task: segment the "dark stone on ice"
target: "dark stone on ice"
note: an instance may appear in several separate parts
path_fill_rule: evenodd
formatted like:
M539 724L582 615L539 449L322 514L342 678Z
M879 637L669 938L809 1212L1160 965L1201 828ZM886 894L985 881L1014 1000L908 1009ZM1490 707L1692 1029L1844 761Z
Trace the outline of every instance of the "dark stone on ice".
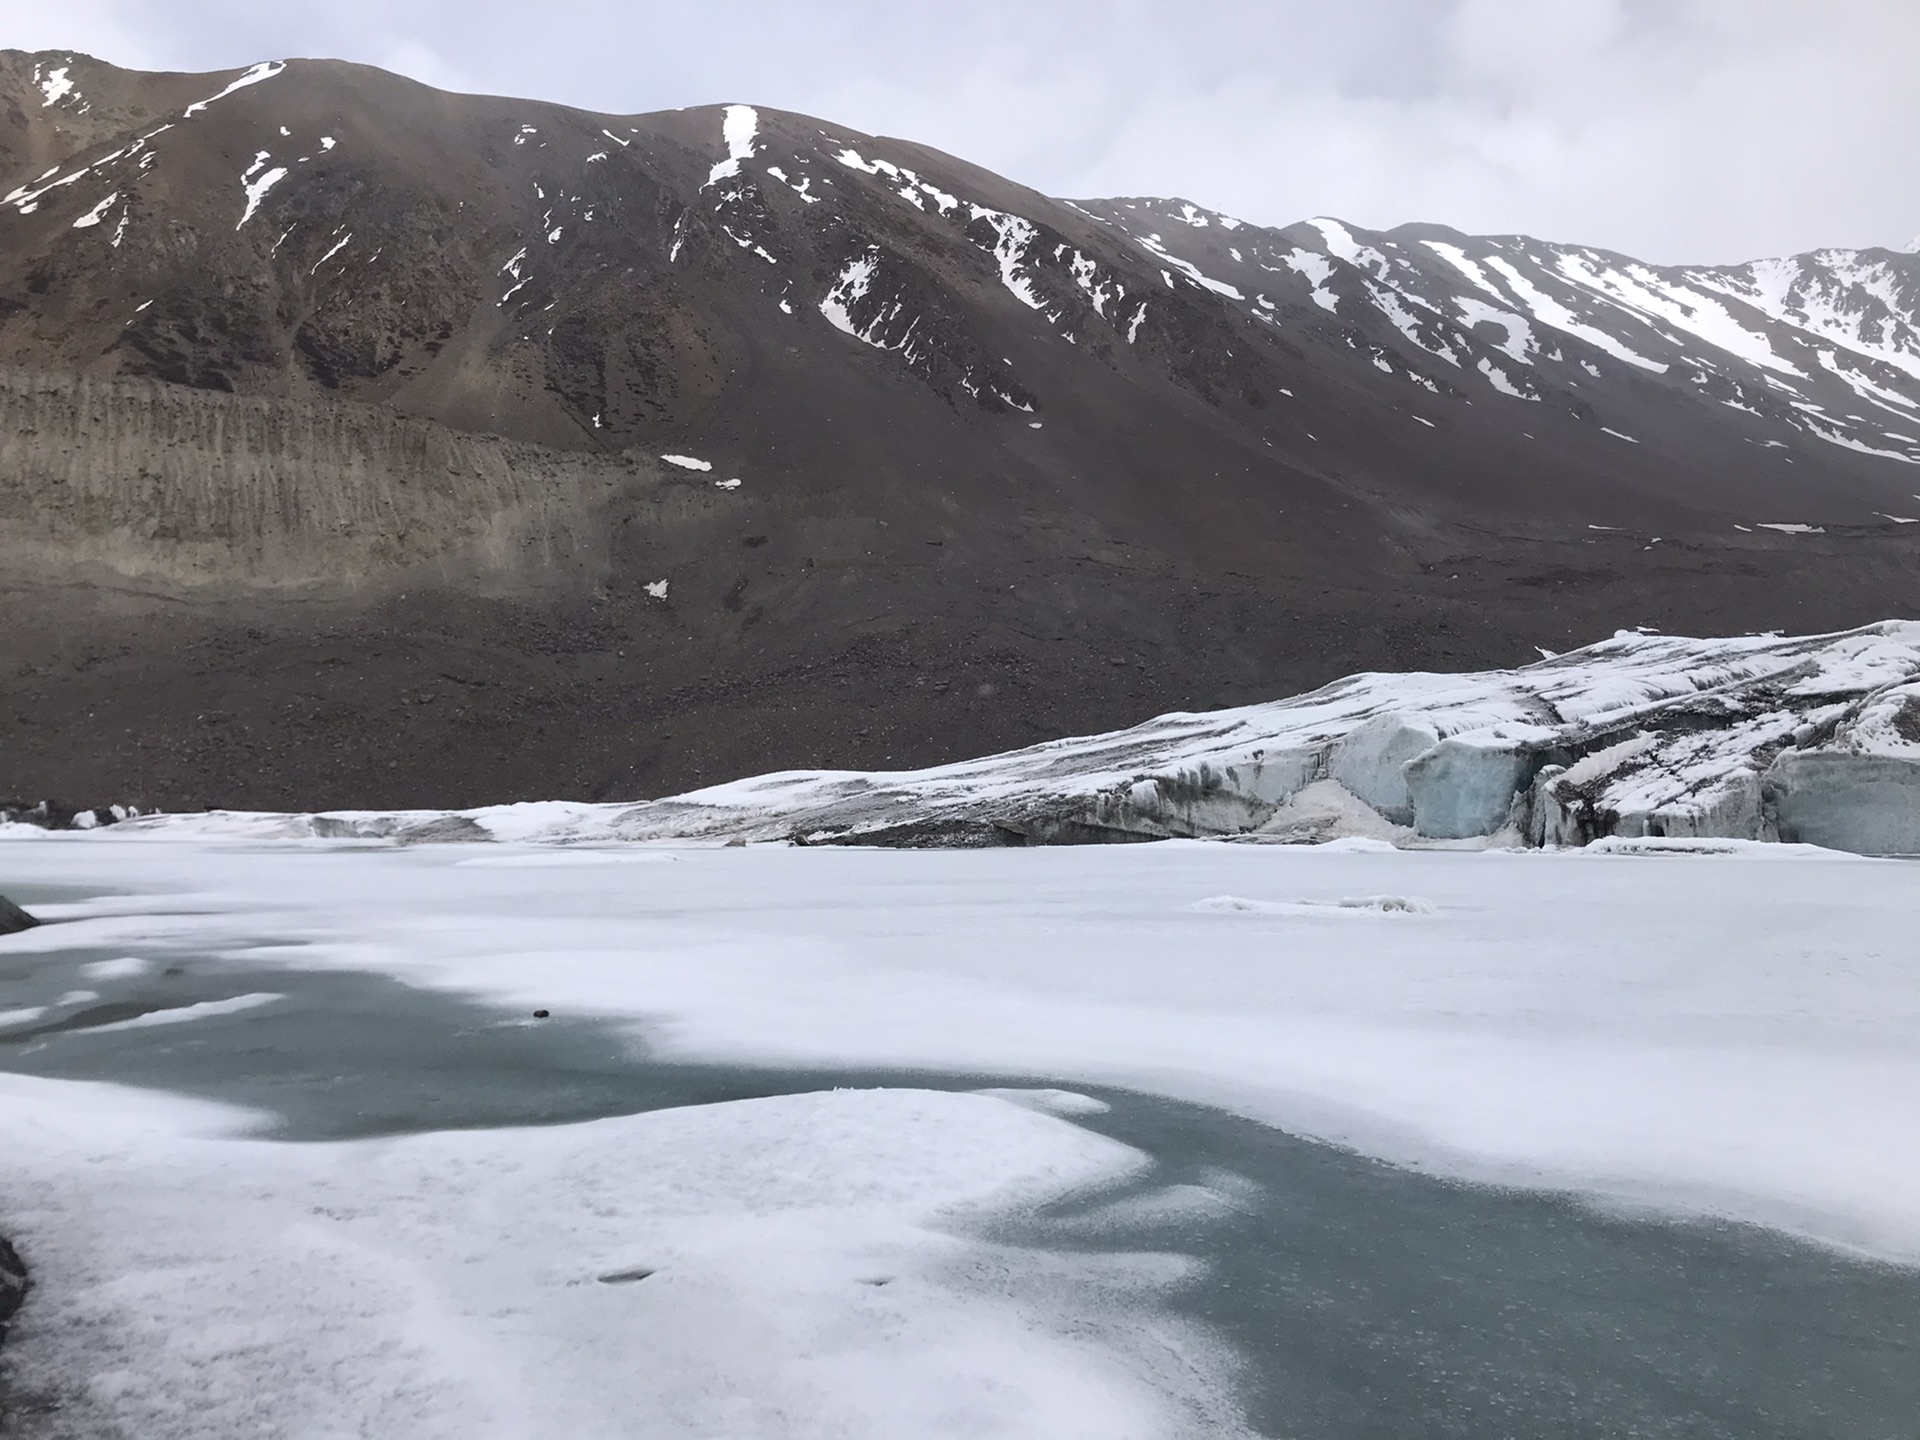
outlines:
M14 904L3 895L0 895L0 935L14 934L38 926L41 922Z
M6 1239L0 1237L0 1343L4 1342L12 1317L21 1305L30 1286L27 1270L16 1251Z

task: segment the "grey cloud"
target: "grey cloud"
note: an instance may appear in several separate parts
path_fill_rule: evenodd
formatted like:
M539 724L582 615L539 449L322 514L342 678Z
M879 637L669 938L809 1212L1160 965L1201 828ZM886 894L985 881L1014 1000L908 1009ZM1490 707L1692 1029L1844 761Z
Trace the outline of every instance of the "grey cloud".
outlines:
M1525 231L1671 261L1722 261L1826 245L1900 244L1920 226L1920 9L1909 0L1403 0L1214 0L1177 7L1143 0L989 0L943 7L865 0L614 4L603 0L241 3L237 0L11 0L6 43L84 48L124 64L211 69L287 54L325 54L385 65L433 83L627 112L725 100L752 100L938 145L1053 194L1176 193L1270 224L1331 212L1370 226L1429 219L1473 231Z

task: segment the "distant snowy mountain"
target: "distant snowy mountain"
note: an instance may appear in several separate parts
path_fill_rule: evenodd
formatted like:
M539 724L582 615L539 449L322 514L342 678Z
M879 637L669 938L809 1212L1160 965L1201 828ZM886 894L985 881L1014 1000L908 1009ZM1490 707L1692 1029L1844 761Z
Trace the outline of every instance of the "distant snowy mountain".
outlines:
M1745 444L1784 450L1807 440L1920 467L1920 258L1896 252L1828 250L1728 267L1660 267L1601 251L1517 237L1473 237L1428 224L1372 233L1324 217L1279 230L1252 226L1183 201L1085 201L1080 208L1125 234L1160 263L1168 286L1201 285L1262 322L1285 329L1296 306L1317 307L1323 333L1366 354L1383 374L1403 382L1413 413L1445 414L1447 399L1533 401L1580 417L1625 442L1640 443L1635 430L1714 425Z
M1838 635L1700 640L1631 633L1517 670L1472 675L1364 674L1294 699L1208 714L1172 714L1129 729L916 772L774 774L636 806L526 805L452 813L221 814L132 820L121 827L138 833L554 843L793 840L799 843L926 845L1046 844L1204 836L1306 844L1350 837L1402 845L1583 845L1599 839L1797 841L1868 853L1920 853L1920 622L1889 622Z

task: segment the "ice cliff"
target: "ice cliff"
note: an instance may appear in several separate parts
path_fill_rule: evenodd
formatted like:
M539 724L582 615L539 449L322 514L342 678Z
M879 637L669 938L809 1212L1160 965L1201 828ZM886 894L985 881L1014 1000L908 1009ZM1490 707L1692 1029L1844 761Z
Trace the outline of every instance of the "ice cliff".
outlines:
M116 827L257 835L556 842L773 840L906 845L1040 844L1194 837L1310 842L1361 834L1403 845L1581 845L1605 836L1799 841L1870 854L1920 853L1920 622L1888 621L1833 635L1689 639L1635 631L1518 669L1470 674L1360 674L1299 697L1224 711L1168 714L1131 728L914 772L782 772L634 805L526 804L464 811L150 817Z

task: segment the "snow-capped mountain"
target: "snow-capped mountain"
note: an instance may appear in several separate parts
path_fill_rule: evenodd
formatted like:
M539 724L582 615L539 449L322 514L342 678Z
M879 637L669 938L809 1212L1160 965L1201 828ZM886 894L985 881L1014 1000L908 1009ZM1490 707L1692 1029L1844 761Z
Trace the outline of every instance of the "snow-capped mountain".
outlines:
M1513 237L1472 237L1427 224L1371 233L1325 217L1279 230L1253 226L1184 201L1088 201L1081 205L1164 263L1167 285L1200 285L1278 329L1306 305L1324 312L1314 325L1321 337L1363 354L1382 374L1404 381L1411 414L1445 416L1448 400L1533 402L1576 416L1627 443L1642 443L1625 429L1650 415L1655 428L1724 431L1726 439L1772 450L1795 450L1806 440L1920 467L1920 257L1891 251L1828 250L1725 267L1662 267L1593 249Z
M775 766L918 764L1306 688L1352 670L1506 665L1639 623L1700 632L1837 629L1913 610L1920 481L1915 255L1826 253L1727 269L1664 269L1579 248L1410 227L1380 236L1328 221L1268 231L1178 201L1057 201L927 147L745 103L614 117L525 100L451 95L365 67L296 59L211 75L140 74L67 53L0 54L0 541L15 622L0 640L24 721L0 740L0 799L298 805L481 800L657 794Z

